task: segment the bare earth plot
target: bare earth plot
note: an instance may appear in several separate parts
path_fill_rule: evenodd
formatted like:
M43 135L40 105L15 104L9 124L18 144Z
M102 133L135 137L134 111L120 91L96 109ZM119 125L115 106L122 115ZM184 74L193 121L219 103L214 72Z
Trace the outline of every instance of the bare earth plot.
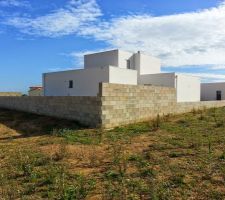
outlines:
M67 199L113 199L117 200L172 199L200 199L204 200L211 199L219 200L225 198L225 108L219 108L201 111L195 111L181 116L165 116L150 122L136 124L111 130L88 129L73 122L35 115L7 110L0 110L0 199Z

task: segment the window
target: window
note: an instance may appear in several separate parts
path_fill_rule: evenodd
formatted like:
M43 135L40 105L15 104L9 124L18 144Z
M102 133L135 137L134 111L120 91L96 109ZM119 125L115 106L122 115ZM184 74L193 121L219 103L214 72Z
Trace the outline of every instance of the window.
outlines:
M130 60L127 60L127 69L131 69L131 64Z
M70 80L69 83L69 88L73 88L73 80Z
M220 91L216 91L216 100L221 100L222 98L222 92Z

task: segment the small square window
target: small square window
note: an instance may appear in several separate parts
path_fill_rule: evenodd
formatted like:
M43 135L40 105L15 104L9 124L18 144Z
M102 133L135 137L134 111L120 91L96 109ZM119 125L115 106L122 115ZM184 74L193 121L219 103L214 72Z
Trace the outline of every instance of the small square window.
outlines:
M69 88L73 88L73 80L70 80L69 83Z

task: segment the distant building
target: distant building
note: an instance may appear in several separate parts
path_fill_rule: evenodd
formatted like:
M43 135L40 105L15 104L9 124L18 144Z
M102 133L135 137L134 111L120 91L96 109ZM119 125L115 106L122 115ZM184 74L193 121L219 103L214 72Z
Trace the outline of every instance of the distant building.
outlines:
M220 101L221 100L225 100L225 82L217 82L215 83L202 83L201 86L201 100L204 101L211 101L216 100Z
M41 86L34 86L30 87L30 88L28 92L29 96L43 96L43 87Z
M176 88L177 93L177 102L187 102L200 101L200 79L196 77L174 73L161 73L161 61L157 58L151 56L141 52L134 53L118 50L113 50L111 51L102 52L86 55L84 57L84 69L78 70L72 70L68 71L47 73L43 74L44 94L46 96L98 96L98 91L99 83L103 82L110 83L137 85L152 85L170 87Z

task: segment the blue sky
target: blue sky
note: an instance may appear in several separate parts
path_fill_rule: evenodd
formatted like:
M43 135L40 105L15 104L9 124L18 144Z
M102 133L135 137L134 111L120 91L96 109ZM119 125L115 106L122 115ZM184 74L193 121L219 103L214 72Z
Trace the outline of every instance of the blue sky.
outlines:
M41 84L41 75L45 72L63 70L75 68L82 68L82 57L85 53L118 48L131 51L145 51L150 54L161 58L164 72L173 71L195 75L201 77L203 82L216 81L225 81L225 5L224 1L214 0L172 0L168 1L162 0L124 0L120 1L110 0L59 0L55 1L51 0L0 0L0 91L19 91L26 92L29 86Z

